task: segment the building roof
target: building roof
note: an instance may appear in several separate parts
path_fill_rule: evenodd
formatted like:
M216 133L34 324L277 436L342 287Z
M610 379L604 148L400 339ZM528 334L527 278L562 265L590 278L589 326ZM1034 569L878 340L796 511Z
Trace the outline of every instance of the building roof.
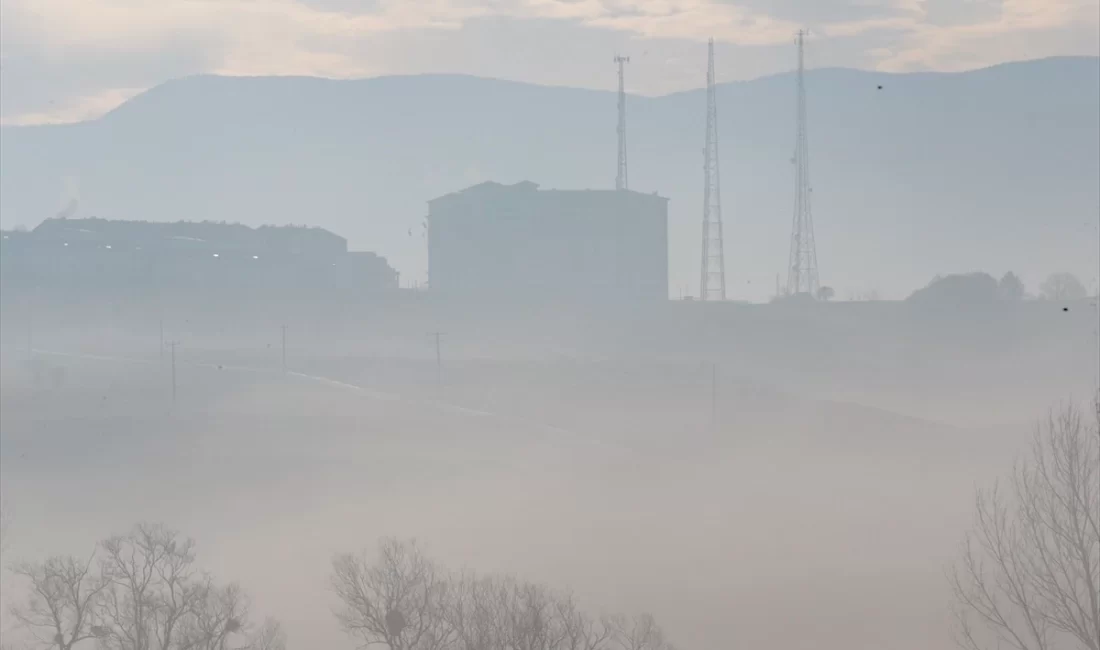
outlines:
M346 247L346 239L319 227L295 226L264 226L252 228L244 224L206 221L197 222L193 221L161 222L111 219L93 218L51 218L44 221L32 231L33 237L63 237L71 239L124 241L167 242L219 245L242 248L294 249L320 244L325 247Z
M529 181L522 181L508 186L491 180L476 185L432 199L429 204L435 203L439 201L451 201L459 199L481 199L504 195L514 195L518 193L527 193L543 195L582 195L586 194L599 195L613 195L617 194L663 201L668 202L668 198L659 196L656 192L647 194L631 190L599 189L566 190L556 189L540 189L539 184Z

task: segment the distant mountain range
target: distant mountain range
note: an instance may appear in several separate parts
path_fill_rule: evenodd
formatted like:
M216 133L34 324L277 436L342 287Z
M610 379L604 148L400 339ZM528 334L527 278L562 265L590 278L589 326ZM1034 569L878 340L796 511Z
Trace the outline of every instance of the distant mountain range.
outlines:
M67 207L84 216L161 220L194 219L323 226L347 237L354 248L378 251L402 272L405 281L423 280L427 263L422 225L428 199L489 179L507 183L528 180L558 188L610 187L615 177L615 93L448 75L428 75L345 81L295 77L235 78L204 76L173 80L143 93L98 120L72 125L3 128L0 137L0 223L32 226ZM890 74L842 69L812 70L807 77L814 211L822 282L836 288L838 298L874 289L899 298L940 272L1015 270L1032 289L1051 270L1070 270L1095 283L1100 184L1100 58L1052 58L954 74ZM720 145L729 292L734 299L765 299L786 267L793 195L794 77L787 74L719 86ZM671 293L698 292L705 93L699 90L658 97L628 98L630 188L669 196ZM65 183L79 187L79 206L70 206Z

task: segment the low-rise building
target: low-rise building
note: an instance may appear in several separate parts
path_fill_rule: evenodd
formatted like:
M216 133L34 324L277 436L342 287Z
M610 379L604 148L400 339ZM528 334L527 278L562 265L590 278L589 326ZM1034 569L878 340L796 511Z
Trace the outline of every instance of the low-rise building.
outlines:
M505 300L633 302L667 300L668 294L667 198L625 190L541 190L535 183L523 182L511 186L488 182L429 201L429 280L431 292L466 297L494 297Z

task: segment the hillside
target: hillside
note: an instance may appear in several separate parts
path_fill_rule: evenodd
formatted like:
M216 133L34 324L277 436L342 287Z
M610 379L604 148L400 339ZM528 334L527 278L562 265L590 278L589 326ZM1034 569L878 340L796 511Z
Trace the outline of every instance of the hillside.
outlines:
M79 184L80 214L120 218L232 220L248 223L306 223L336 230L357 247L381 252L408 279L423 279L427 260L419 228L429 198L487 179L508 182L530 179L550 188L607 187L614 180L615 98L611 93L457 76L424 76L341 81L306 78L185 78L157 86L96 121L66 126L3 127L0 149L0 219L5 227L34 224L61 209L66 177ZM873 288L898 298L936 273L984 269L996 273L1015 269L1033 289L1050 270L1066 269L1090 279L1095 273L1096 214L1100 193L1100 58L1062 58L1009 64L966 73L897 75L825 68L808 73L810 137L818 246L823 282L837 288L838 297ZM728 268L731 297L761 299L771 294L777 273L785 267L791 206L793 127L793 77L781 75L720 86L719 107ZM670 197L671 292L696 291L704 92L695 91L654 98L629 98L631 187Z

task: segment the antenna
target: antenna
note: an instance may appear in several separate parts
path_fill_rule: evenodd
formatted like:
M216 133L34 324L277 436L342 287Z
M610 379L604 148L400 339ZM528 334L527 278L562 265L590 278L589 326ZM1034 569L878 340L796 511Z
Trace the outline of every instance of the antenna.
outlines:
M615 186L616 190L623 190L628 189L628 171L626 141L626 100L624 80L624 64L629 62L631 58L616 55L613 59L618 68L618 124L617 128L618 142L618 153L616 182Z
M726 297L723 234L721 209L715 80L714 57L714 42L711 38L708 44L707 98L706 130L704 154L704 199L703 210L701 283L700 296L702 300L715 300L724 301Z
M788 296L800 293L816 294L819 284L816 250L811 208L811 188L809 174L809 161L807 127L806 96L804 78L804 38L807 32L800 30L797 35L798 54L796 128L796 143L794 160L795 170L795 202L788 271L787 290Z

